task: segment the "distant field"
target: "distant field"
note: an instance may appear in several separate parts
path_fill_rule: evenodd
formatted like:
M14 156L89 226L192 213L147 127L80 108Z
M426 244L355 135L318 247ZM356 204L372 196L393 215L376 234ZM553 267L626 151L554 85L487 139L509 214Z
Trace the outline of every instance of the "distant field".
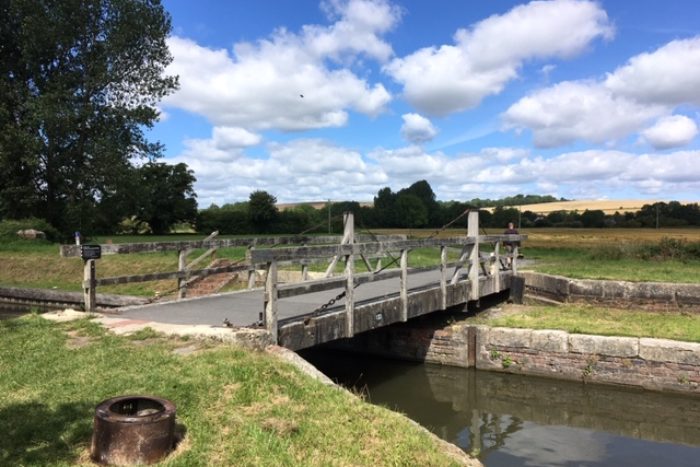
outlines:
M591 246L621 242L656 242L664 238L671 238L688 241L700 241L700 228L664 228L660 229L634 228L533 228L529 229L521 229L520 233L528 235L528 240L525 246L543 248L549 247L558 248L562 247L571 248ZM391 234L404 234L417 237L428 237L436 234L437 230L433 229L376 229L372 233ZM466 235L466 228L461 229L449 229L437 232L437 237L445 237L457 235ZM482 229L481 233L492 234L502 234L503 229L490 229Z
M557 211L572 211L601 210L608 214L631 212L638 212L644 205L653 204L663 200L574 200L572 201L567 201L531 204L519 206L522 211L529 211L541 214L545 214ZM683 204L692 204L696 202L680 202ZM486 210L493 212L494 208L486 208Z

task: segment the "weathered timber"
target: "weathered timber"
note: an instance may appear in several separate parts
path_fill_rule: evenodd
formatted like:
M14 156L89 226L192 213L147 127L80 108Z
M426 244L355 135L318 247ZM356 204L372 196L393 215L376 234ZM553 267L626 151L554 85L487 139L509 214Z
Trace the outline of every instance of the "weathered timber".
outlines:
M374 243L366 243L322 245L288 248L266 249L257 249L252 252L252 260L256 265L273 261L290 261L298 264L302 259L316 257L327 257L355 255L363 255L370 256L389 251L397 251L428 247L452 246L473 245L477 240L463 236L438 239L420 239L397 241L382 241ZM480 236L478 240L481 243L495 243L499 241L523 241L528 237L524 235L491 235L489 236Z
M192 276L196 275L203 276L220 273L242 271L247 271L252 267L244 264L235 264L226 266L187 271L177 271L157 273L151 273L139 275L120 276L96 279L95 284L99 286L123 284L129 283L173 279L184 279L187 275Z
M42 289L30 288L0 287L0 300L7 303L30 304L47 304L68 305L72 306L77 305L82 305L83 301L83 293ZM149 301L145 298L128 296L105 294L96 294L95 304L99 307L113 307L141 305Z
M344 286L346 282L346 278L342 276L330 278L308 281L300 283L283 285L278 287L279 298L286 298L309 293L318 292L335 289ZM401 276L403 271L399 268L377 272L373 272L354 274L354 282L356 286L366 283L376 281L393 278ZM410 275L434 270L440 266L425 266L427 267L409 268L406 273ZM454 267L458 262L446 263L446 267ZM480 259L483 261L489 261L486 259Z
M326 236L287 236L265 237L243 237L226 239L210 240L163 242L131 243L119 244L102 244L102 255L126 254L171 251L178 251L183 249L216 248L227 248L243 246L261 246L305 244L336 244L341 237L324 235ZM80 246L69 244L60 246L60 253L62 257L80 257ZM406 236L400 235L378 236L385 241L396 241L405 240ZM361 235L357 239L362 242L370 241L370 237Z

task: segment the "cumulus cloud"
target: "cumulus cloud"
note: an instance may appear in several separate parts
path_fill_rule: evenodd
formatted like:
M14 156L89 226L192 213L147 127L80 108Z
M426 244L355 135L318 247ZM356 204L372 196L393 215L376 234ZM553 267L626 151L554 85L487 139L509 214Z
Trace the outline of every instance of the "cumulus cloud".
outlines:
M683 115L674 115L660 118L652 127L648 128L641 132L642 138L656 149L666 149L688 145L698 134L698 128L695 121Z
M624 137L669 110L665 106L641 104L635 101L617 95L595 82L578 82L566 81L538 91L517 101L504 114L506 128L528 128L532 130L535 145L539 147L553 147L563 145L579 139L602 143Z
M562 153L553 157L547 157L516 148L487 148L475 153L465 153L452 156L439 152L429 152L416 145L393 149L376 149L367 154L320 139L300 139L264 145L264 155L249 156L244 148L230 147L222 149L213 135L211 139L187 140L185 150L171 162L184 162L195 171L197 178L195 188L202 206L247 199L249 193L257 189L269 191L281 201L327 200L330 192L335 199L371 200L378 190L387 185L397 190L423 178L429 181L439 198L465 200L477 197L499 197L525 192L544 192L567 197L599 197L604 194L629 198L632 193L655 196L662 192L695 197L700 190L700 149L659 154L650 153L642 154L612 150L592 150Z
M275 31L270 37L254 43L244 42L235 44L232 51L204 47L189 39L177 36L169 38L168 45L175 60L166 71L180 76L180 90L164 99L164 105L181 108L205 116L215 125L251 129L267 129L272 128L290 131L342 126L347 123L349 109L373 116L383 111L391 96L381 83L371 84L346 67L331 66L328 60L350 61L361 55L382 61L388 59L393 53L391 46L380 37L400 20L400 12L385 1L377 0L352 0L348 2L333 1L327 4L327 11L338 19L329 26L307 25L298 34L282 29Z
M402 114L402 118L404 122L401 128L401 133L404 139L414 144L419 144L427 142L433 139L437 135L437 131L429 119L415 113Z
M700 36L691 39L673 41L650 53L644 53L631 58L625 65L606 75L605 79L585 81L567 81L536 91L513 104L503 115L507 128L530 129L533 133L535 144L540 147L553 147L581 140L599 143L612 141L641 130L655 119L666 116L677 106L687 104L699 105L700 73ZM663 118L654 126L642 132L642 137L658 150L683 145L691 141L697 133L697 124L686 117L676 116Z
M700 35L689 39L672 41L653 52L640 54L630 59L627 64L617 69L605 79L604 86L619 95L634 99L639 102L666 105L679 105L685 103L700 105L700 94L698 90L700 86Z
M467 29L459 29L454 36L454 44L423 48L405 57L395 59L385 66L385 71L404 86L404 95L408 101L422 112L432 115L443 115L475 107L484 97L501 92L506 83L516 77L523 62L530 59L554 57L567 58L582 52L597 37L612 38L613 29L604 10L597 3L578 0L558 0L550 2L534 1L528 4L518 6L503 15L494 15Z

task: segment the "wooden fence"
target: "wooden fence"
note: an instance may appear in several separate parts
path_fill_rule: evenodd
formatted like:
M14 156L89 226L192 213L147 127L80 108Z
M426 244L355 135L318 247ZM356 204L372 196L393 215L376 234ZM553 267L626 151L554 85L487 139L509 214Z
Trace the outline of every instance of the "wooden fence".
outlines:
M94 311L96 306L96 291L98 286L103 286L173 279L177 279L178 299L185 298L188 285L192 278L230 272L246 272L248 276L248 287L253 288L255 284L255 274L257 263L252 261L251 256L253 251L261 247L276 247L282 245L323 245L334 244L340 237L336 235L306 236L241 237L224 239L217 238L219 232L214 232L203 240L164 242L90 245L94 248L98 248L102 255L130 254L175 251L178 255L178 271L172 271L97 278L97 259L84 259L83 278L82 284L84 307L85 311ZM246 259L236 264L218 267L193 269L220 249L242 246L247 248ZM60 253L62 257L82 257L84 245L60 245ZM293 263L302 265L302 278L308 278L308 266L319 260L300 260ZM208 249L187 265L187 257L193 249ZM382 236L388 239L404 239L405 236ZM369 240L369 236L364 236L364 240ZM281 264L289 264L284 260Z

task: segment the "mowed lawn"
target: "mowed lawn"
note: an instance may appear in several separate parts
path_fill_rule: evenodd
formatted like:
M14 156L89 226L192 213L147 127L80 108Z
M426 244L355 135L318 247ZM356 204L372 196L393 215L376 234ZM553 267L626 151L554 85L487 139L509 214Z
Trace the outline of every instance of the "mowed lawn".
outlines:
M414 423L396 413L370 404L342 389L327 386L303 374L292 366L264 353L246 351L229 345L159 336L147 328L129 337L117 337L86 319L57 325L33 314L0 322L0 466L53 465L57 466L90 465L89 452L95 406L104 400L117 396L138 394L159 396L172 401L177 406L178 431L184 437L174 454L160 464L170 466L198 466L243 465L247 466L460 465L443 451L443 445Z

